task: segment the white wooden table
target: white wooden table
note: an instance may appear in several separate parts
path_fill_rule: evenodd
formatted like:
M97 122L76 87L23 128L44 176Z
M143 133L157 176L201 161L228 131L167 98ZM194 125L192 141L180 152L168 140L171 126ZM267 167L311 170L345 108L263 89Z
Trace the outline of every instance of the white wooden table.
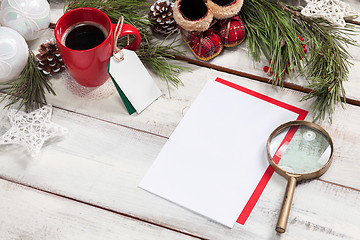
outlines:
M172 239L292 239L360 239L360 106L346 104L344 109L339 107L333 116L332 125L327 120L319 123L332 135L335 146L335 154L332 166L321 178L299 184L295 192L286 233L279 235L274 230L287 181L274 173L245 225L237 224L230 229L151 194L137 187L159 152L207 80L219 77L303 109L310 110L311 102L298 102L305 93L286 88L273 87L269 84L192 64L182 63L193 71L181 73L180 77L184 84L177 89L172 87L170 98L166 86L154 73L154 78L164 95L141 114L129 116L116 93L106 98L95 100L73 94L67 86L65 78L56 78L51 81L58 96L48 96L48 102L54 106L52 121L69 129L69 134L62 138L48 142L37 157L31 158L23 149L13 145L0 146L0 240L81 239L140 239ZM227 50L209 63L267 78L262 69L266 62L253 66L245 44ZM360 101L360 49L354 47L351 51L354 57L349 81L345 83L348 98ZM10 127L6 111L0 110L0 135ZM61 15L61 4L53 3L53 22ZM53 34L49 31L37 41L29 44L35 51L41 42ZM350 0L351 4L360 11L360 1ZM304 86L304 79L292 79L294 83ZM312 120L311 113L306 120Z

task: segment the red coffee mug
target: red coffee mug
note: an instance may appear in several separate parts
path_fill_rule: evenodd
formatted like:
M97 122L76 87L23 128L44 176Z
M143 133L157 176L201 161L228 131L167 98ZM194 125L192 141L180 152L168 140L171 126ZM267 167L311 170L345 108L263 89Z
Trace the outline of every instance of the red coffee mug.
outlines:
M77 8L66 13L60 18L56 24L54 32L60 54L67 69L73 78L80 84L87 87L94 87L102 85L109 77L107 70L108 62L113 51L114 38L113 38L116 24L112 24L108 16L100 10L92 8ZM81 23L89 23L100 26L101 28L106 30L107 34L104 41L100 44L93 48L85 50L74 50L65 46L65 38L71 28ZM127 46L124 48L135 51L139 47L141 40L140 34L134 26L127 24L123 24L120 36L129 35L134 35L135 39Z

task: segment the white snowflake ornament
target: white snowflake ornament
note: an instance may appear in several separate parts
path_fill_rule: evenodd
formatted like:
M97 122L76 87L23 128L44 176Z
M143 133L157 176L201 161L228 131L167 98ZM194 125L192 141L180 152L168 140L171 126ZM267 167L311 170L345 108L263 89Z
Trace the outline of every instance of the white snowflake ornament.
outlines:
M359 17L359 13L353 8L350 5L339 0L306 0L307 4L305 8L302 9L301 13L305 16L316 18L323 18L327 20L331 23L336 26L344 27L346 23L344 19L353 19Z
M60 126L50 121L52 113L52 105L46 105L41 108L29 113L24 112L15 110L9 110L8 116L10 120L12 126L4 135L0 137L0 145L13 144L18 144L26 147L31 156L34 157L39 153L44 143L49 139L53 137L65 135L68 131L67 129Z

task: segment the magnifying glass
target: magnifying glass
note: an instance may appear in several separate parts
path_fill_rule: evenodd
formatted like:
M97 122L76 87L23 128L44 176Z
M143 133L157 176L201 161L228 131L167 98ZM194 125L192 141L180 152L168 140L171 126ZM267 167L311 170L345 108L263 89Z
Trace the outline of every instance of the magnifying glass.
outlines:
M281 125L274 130L269 137L267 143L267 150L268 160L273 169L279 174L289 180L288 181L284 197L282 206L276 228L275 230L280 233L284 233L286 229L289 213L295 187L297 182L303 180L316 178L324 174L331 164L333 155L333 143L328 133L320 126L311 122L303 121L292 121Z

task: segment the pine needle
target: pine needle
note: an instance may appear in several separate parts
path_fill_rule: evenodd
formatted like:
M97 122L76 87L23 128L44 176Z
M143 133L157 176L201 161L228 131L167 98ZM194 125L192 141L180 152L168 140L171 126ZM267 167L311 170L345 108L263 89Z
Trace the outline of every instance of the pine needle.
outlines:
M305 76L309 84L306 86L314 90L301 100L307 100L315 98L314 102L312 106L314 113L314 121L318 119L324 119L327 112L330 122L336 105L341 104L341 97L345 97L345 91L343 87L343 81L347 81L349 71L348 69L351 64L349 60L351 56L347 51L346 46L350 45L359 46L350 36L355 31L349 24L343 28L336 28L324 20L318 19L313 19L302 16L297 8L287 5L280 1L254 0L245 0L243 6L239 15L244 22L247 33L249 52L255 61L259 61L262 53L270 62L270 68L272 72L272 83L276 85L282 85L288 73L292 78L291 70L296 68L301 75ZM302 43L297 36L303 37L309 53L306 55L301 45Z
M116 23L121 16L124 16L125 22L134 26L139 30L142 40L141 44L137 51L136 51L142 61L148 64L153 70L167 85L170 94L170 85L177 87L182 84L182 83L178 76L183 70L187 70L186 68L170 63L169 58L174 54L183 55L183 52L179 52L177 49L178 45L176 40L169 44L165 43L165 41L148 41L151 35L149 26L152 25L146 16L150 8L150 4L143 0L67 0L65 3L64 12L81 7L89 7L96 8L107 14L113 23Z
M0 102L8 101L4 108L10 108L10 106L18 102L20 102L18 109L21 109L24 105L26 113L41 107L46 103L46 99L45 95L46 91L51 94L56 95L50 83L45 75L41 73L37 66L36 61L36 57L30 49L29 54L28 61L25 67L18 78L9 82L1 84L5 87L1 90L6 90L6 95L3 96Z
M184 84L181 81L178 76L182 71L188 71L189 68L176 65L171 63L171 58L175 55L181 55L184 53L176 49L183 43L179 43L179 39L176 36L169 44L164 42L168 39L166 38L162 41L150 42L146 37L143 43L137 51L139 58L148 64L158 75L167 84L169 93L170 93L170 85L177 87Z
M110 18L113 23L116 23L121 16L124 16L125 22L132 25L136 27L142 35L148 35L149 33L147 28L150 24L149 20L145 17L145 12L149 9L150 5L144 0L65 0L64 11L65 12L78 8L83 7L90 7L98 9L102 11Z

